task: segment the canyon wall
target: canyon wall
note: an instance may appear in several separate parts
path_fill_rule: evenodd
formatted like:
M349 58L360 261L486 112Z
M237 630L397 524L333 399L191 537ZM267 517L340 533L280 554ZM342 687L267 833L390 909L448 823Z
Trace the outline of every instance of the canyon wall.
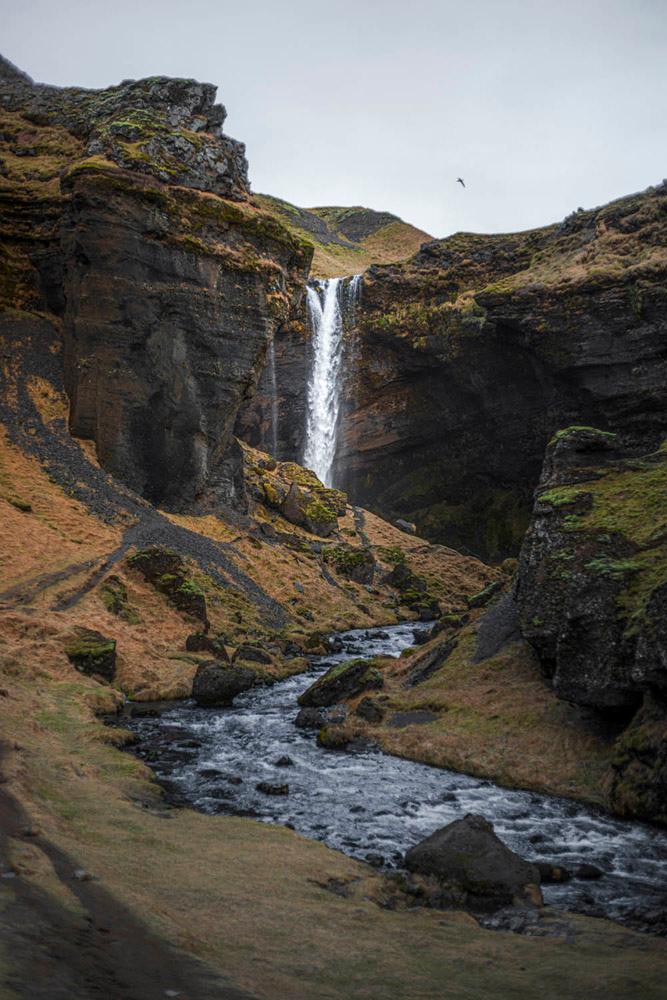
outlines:
M243 145L220 133L226 109L214 103L215 87L193 81L158 77L97 91L35 85L4 62L0 104L0 221L4 253L0 286L3 302L29 333L31 316L55 326L64 343L65 382L71 404L69 422L72 435L94 441L102 467L152 502L177 508L194 503L244 505L240 453L232 435L238 405L252 393L271 339L299 303L313 249L252 202Z
M365 273L356 329L347 336L341 423L334 480L357 501L389 517L410 519L426 537L495 560L517 554L527 525L547 443L558 430L577 423L614 431L629 452L657 446L667 430L667 188L664 184L591 211L578 211L560 224L524 233L493 236L462 234L425 244L408 262L372 267ZM303 454L303 400L309 336L278 338L278 390L283 458ZM244 415L242 434L257 435L269 387L264 383L253 416Z

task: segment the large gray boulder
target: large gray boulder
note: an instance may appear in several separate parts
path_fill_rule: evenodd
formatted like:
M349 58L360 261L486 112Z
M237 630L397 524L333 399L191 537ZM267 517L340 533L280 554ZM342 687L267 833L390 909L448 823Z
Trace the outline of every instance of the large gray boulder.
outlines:
M496 836L492 824L480 815L470 814L438 830L408 851L405 856L406 867L412 872L433 877L465 893L470 900L490 901L498 905L506 905L518 900L542 901L539 890L540 876L537 867L523 859L512 851Z
M231 705L236 696L254 686L257 680L257 675L250 669L233 666L229 667L217 664L211 664L199 668L193 682L192 696L198 705L205 707L218 707Z

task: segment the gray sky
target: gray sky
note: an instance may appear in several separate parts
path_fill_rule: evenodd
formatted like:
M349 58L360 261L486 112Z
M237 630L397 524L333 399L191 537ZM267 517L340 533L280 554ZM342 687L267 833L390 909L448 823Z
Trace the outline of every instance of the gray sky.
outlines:
M100 87L126 79L159 74L193 77L216 83L229 115L225 130L247 144L253 188L303 205L358 204L394 212L437 236L462 229L486 232L519 230L557 220L579 206L590 207L657 182L667 175L667 0L384 0L328 0L255 0L0 0L0 50L38 81ZM455 182L458 175L467 181L465 191Z

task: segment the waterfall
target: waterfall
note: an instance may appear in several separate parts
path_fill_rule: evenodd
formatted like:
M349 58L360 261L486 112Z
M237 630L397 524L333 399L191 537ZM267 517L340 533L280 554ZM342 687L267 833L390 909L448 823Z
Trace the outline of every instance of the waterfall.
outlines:
M278 456L278 398L276 368L275 345L273 337L269 343L268 354L268 361L269 383L271 398L270 402L271 408L271 454L276 460Z
M325 485L332 486L332 469L335 457L340 405L340 382L343 341L343 321L357 305L362 275L355 275L350 280L335 278L315 281L307 286L307 308L313 339L313 363L307 391L307 412L306 435L303 464L314 471Z

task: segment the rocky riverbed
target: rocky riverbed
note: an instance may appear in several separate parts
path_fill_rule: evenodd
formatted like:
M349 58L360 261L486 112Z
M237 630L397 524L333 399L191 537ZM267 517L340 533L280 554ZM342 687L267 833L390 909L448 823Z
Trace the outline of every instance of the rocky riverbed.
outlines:
M401 868L405 851L438 828L468 813L479 813L492 822L499 837L516 852L528 859L550 861L567 869L574 877L561 884L542 886L546 904L618 920L646 930L663 931L667 888L663 877L667 858L667 834L644 824L621 821L578 802L500 787L489 781L388 756L371 746L361 746L345 753L326 751L317 745L315 733L296 728L297 698L329 664L357 655L397 655L413 643L416 625L406 624L373 630L357 630L342 634L343 648L338 653L313 659L311 670L269 687L256 689L239 696L231 709L200 709L185 701L159 712L141 707L125 722L138 738L136 752L151 766L173 800L204 812L251 816L265 822L289 825L303 834L379 867Z

